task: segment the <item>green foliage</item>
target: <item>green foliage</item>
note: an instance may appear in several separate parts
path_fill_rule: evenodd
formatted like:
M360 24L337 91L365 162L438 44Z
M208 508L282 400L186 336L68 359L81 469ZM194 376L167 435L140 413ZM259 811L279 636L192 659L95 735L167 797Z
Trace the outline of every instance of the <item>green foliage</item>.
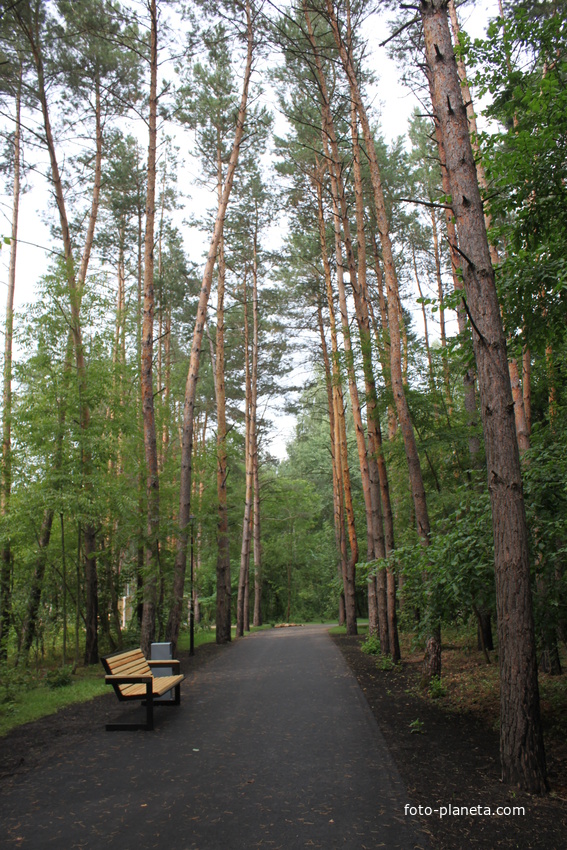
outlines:
M48 688L52 690L59 688L66 687L72 684L72 676L73 668L68 666L51 670L45 675L45 682Z
M360 648L362 652L366 654L375 656L380 655L381 651L379 637L376 635L368 635L363 643L362 643Z
M483 489L466 486L459 489L453 496L458 505L457 509L433 522L429 547L418 541L395 550L388 560L398 575L403 575L404 599L404 611L411 618L416 610L420 612L419 631L425 636L433 623L440 621L448 623L463 616L467 617L475 607L490 610L494 607L494 564L491 517L488 493Z
M504 21L499 19L491 24L487 38L467 47L467 56L476 66L476 80L480 94L489 92L493 99L485 114L500 123L482 138L487 172L490 182L490 207L494 217L494 239L506 243L506 256L498 271L499 294L505 309L506 324L511 334L520 333L524 342L541 355L550 341L563 338L567 306L566 295L567 187L563 178L567 143L567 26L561 14L533 18L524 4L518 4Z
M446 688L442 681L440 677L434 675L429 681L428 685L428 689L430 696L434 699L438 699L446 695Z
M101 668L97 667L84 671L80 671L80 675L74 676L71 684L66 687L57 687L53 689L41 684L30 675L22 673L27 679L27 684L23 687L19 685L11 689L11 697L9 702L0 703L0 735L4 735L12 729L20 725L36 720L53 713L66 706L75 703L85 702L108 691L108 687L105 683ZM10 671L11 678L14 671Z

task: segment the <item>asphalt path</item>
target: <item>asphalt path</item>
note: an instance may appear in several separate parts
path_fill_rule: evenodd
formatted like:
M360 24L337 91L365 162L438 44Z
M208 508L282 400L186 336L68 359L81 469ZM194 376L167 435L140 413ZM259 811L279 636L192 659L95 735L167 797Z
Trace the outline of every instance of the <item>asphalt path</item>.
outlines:
M300 848L371 850L413 850L424 847L423 837L414 832L411 820L403 815L407 795L377 724L356 681L324 627L310 626L259 632L244 638L205 666L186 676L181 693L181 706L155 709L155 732L107 732L96 725L90 738L71 748L59 747L58 756L44 769L18 777L0 792L0 848L75 850L149 850L154 847L175 850L294 850ZM140 709L114 701L110 720L125 720L125 714Z

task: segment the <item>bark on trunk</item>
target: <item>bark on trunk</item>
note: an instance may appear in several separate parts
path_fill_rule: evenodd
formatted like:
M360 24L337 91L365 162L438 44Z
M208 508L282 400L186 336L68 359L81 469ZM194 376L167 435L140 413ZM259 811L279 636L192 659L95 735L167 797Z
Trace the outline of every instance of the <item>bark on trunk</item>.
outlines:
M333 492L333 509L336 549L338 560L337 564L338 574L342 578L346 562L346 544L344 530L344 503L341 488L340 461L336 437L336 427L333 392L333 380L331 364L325 333L322 309L321 299L318 299L317 310L322 355L325 372L329 418ZM340 595L339 604L339 625L343 625L345 620L344 599L344 592Z
M438 295L439 311L440 333L441 351L443 363L443 376L445 391L445 399L449 416L450 414L452 405L450 385L450 375L447 345L445 319L445 308L442 275L441 274L441 261L437 225L437 218L433 206L430 211L435 263L436 277Z
M345 512L348 526L349 539L358 559L358 548L354 518L346 444L346 434L341 370L333 296L333 290L323 210L322 171L316 183L317 197L317 214L327 302L331 335L331 404L333 429L334 457L335 464L333 480L336 484L337 492L337 504L335 516L335 526L337 537L337 546L340 554L339 575L343 583L343 591L339 599L339 623L343 626L346 621L345 589L348 566L348 556L345 529Z
M341 549L341 562L343 586L345 621L353 614L348 612L347 601L349 588L354 574L354 567L358 560L358 544L356 532L348 456L342 382L333 296L331 270L330 266L323 209L321 181L317 185L318 209L318 218L322 260L324 268L325 283L330 322L332 349L333 396L335 426L335 440L337 456L337 472L344 501L350 550L350 558L347 557L346 541L343 534L344 545Z
M231 586L230 563L230 546L228 516L228 499L227 488L228 462L226 444L227 425L226 417L224 322L225 269L224 252L224 243L221 235L219 246L218 263L216 350L214 363L217 410L217 488L218 510L217 541L217 564L216 568L217 584L216 629L216 643L221 644L231 641ZM222 194L221 184L218 188Z
M243 283L244 327L245 379L245 495L238 590L237 609L236 637L242 637L245 629L245 617L247 586L247 579L249 571L253 490L253 475L251 451L251 428L252 424L251 407L251 375L249 349L248 295L245 275Z
M464 396L464 404L468 419L468 425L471 431L468 441L471 464L473 468L478 466L480 459L480 441L474 432L478 423L478 414L475 387L476 380L474 370L467 367L463 374ZM452 209L445 207L445 218L451 258L452 272L454 290L463 293L463 284L459 274L461 260L458 250L458 239ZM443 192L446 197L450 196L450 184L446 166L443 140L440 131L439 125L435 122L435 133L440 159ZM469 331L464 301L462 299L457 308L457 318L459 333L464 340Z
M257 250L258 228L258 213L256 209L253 275L252 306L253 321L252 342L251 406L251 454L253 485L253 551L254 573L254 602L253 625L257 627L262 625L261 607L262 596L260 498L259 465L257 415L258 391L259 333L259 308Z
M175 562L171 606L167 629L167 639L177 646L181 616L188 547L188 530L191 502L193 424L196 390L199 373L199 364L208 303L214 267L239 154L243 134L252 64L254 42L253 23L250 5L246 3L247 30L247 57L234 141L229 162L221 201L218 209L208 255L205 266L194 331L185 394L182 428L182 439L180 493L176 558Z
M476 173L479 187L485 195L488 194L488 186L478 139L478 132L475 113L464 62L461 57L457 61L457 69L469 127L469 133L475 160ZM529 431L520 380L519 368L516 358L512 356L509 360L509 368L513 399L516 429L519 450L521 456L530 446ZM455 44L459 41L460 30L456 8L453 0L448 0L448 7ZM486 232L490 231L492 217L488 203L485 203L483 208ZM500 260L498 250L494 244L489 243L490 256L493 267L499 264ZM514 116L514 126L518 125L517 120Z
M36 556L34 571L32 575L18 658L22 658L24 663L26 662L36 634L37 619L40 605L43 583L47 562L48 548L54 515L54 511L50 509L44 513L38 541L38 552Z
M371 512L374 559L384 559L386 554L378 458L382 451L378 404L372 360L372 343L367 291L366 243L363 189L361 170L357 114L355 104L351 100L351 132L353 152L353 171L354 175L358 265L356 270L357 276L351 274L351 279L360 340L365 382L368 442L368 459L371 505ZM381 650L383 654L389 654L391 650L388 623L388 604L386 588L386 573L382 568L376 576L370 576L368 583L369 610L371 597L375 597L377 610L378 626Z
M486 448L488 480L493 520L501 686L501 756L503 781L539 794L547 789L545 758L540 716L531 591L527 529L506 348L468 125L447 19L447 0L421 0L421 10L434 114L441 130L451 190L452 206L458 230L467 308L473 329L473 340L481 398L481 411Z
M216 606L216 642L221 645L231 641L231 577L227 482L228 476L228 460L226 444L227 431L225 377L225 338L224 307L226 272L223 235L221 235L218 252L216 353L213 362L215 378L215 387L217 410L217 487L218 509L216 582L217 595ZM219 206L222 200L223 184L222 148L220 130L217 128L217 189Z
M155 305L154 280L154 245L157 121L157 109L158 27L156 0L151 0L149 8L151 23L150 63L149 137L147 173L146 222L144 245L144 286L141 352L141 388L146 469L146 505L147 511L146 530L147 536L145 552L143 595L143 611L140 642L144 654L149 658L151 642L155 639L160 569L159 538L159 479L153 386L153 332Z
M430 526L425 492L416 442L407 401L404 390L400 347L399 292L385 202L374 141L364 103L362 99L352 55L348 50L339 27L332 0L326 0L327 14L343 67L348 80L351 98L355 103L363 134L369 165L373 195L374 210L381 242L387 291L391 378L398 419L402 433L409 472L418 533L424 545L429 545ZM435 671L435 675L440 675L440 666ZM440 651L433 656L440 659Z

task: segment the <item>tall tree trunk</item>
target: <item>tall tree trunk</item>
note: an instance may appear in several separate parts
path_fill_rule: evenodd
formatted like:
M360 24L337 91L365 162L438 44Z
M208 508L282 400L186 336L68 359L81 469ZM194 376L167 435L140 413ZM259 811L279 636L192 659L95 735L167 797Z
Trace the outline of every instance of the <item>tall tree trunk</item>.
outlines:
M480 459L480 441L474 432L478 423L478 414L475 390L476 377L472 368L466 368L463 375L464 397L464 404L468 419L468 425L471 432L468 439L470 461L473 468L478 466ZM461 265L461 260L458 250L458 239L453 215L451 209L446 205L445 210L445 218L450 251L454 291L463 293L463 285L459 272ZM443 194L450 197L450 185L445 160L444 146L440 131L439 125L435 123L435 134L440 160ZM469 332L464 301L462 299L457 307L457 319L459 334L464 339Z
M247 588L247 579L249 572L253 491L253 475L251 449L252 414L251 407L251 376L249 347L248 297L246 273L243 282L244 330L245 376L245 480L246 478L240 565L237 604L237 616L236 637L242 637L245 629L245 615Z
M522 367L522 386L526 423L528 435L531 433L532 413L531 415L531 355L529 347L526 345L523 350Z
M488 481L493 519L501 688L501 720L500 743L503 781L536 793L547 790L546 770L540 714L530 577L529 551L519 454L513 415L513 406L505 342L468 124L447 20L447 0L421 0L421 10L434 114L441 130L451 190L452 207L458 229L467 307L473 328L473 341L481 398L481 410L486 450Z
M222 197L218 209L202 282L193 337L185 395L182 429L181 473L180 484L180 503L178 521L177 549L174 570L171 607L167 630L167 639L177 646L181 616L187 557L189 520L191 504L193 425L196 389L199 372L200 355L215 261L221 236L223 232L224 221L239 155L246 115L249 83L251 74L254 43L253 21L249 1L246 5L247 29L247 54L241 99L239 107L235 136L225 179Z
M466 111L472 148L474 153L476 172L478 184L484 194L488 194L488 186L480 149L475 111L466 73L466 68L463 60L460 56L457 61L457 70ZM527 424L518 363L515 357L509 356L509 363L510 380L514 405L515 423L520 455L530 448L529 429ZM460 30L456 8L453 0L448 0L447 5L455 43L459 41ZM489 242L489 250L493 268L500 263L499 253L495 245ZM492 222L492 217L488 203L484 203L484 218L486 231L489 232ZM514 126L517 126L517 120L514 115ZM511 68L508 60L509 70Z
M228 475L228 461L226 443L227 430L226 413L225 369L225 337L224 308L226 269L224 249L224 238L221 234L218 252L216 346L216 352L213 362L217 411L217 493L218 505L216 587L217 594L216 617L216 640L219 645L231 641L231 579L227 481ZM217 191L219 205L222 199L223 181L221 132L217 128Z
M346 623L345 587L348 564L347 542L345 531L345 517L348 516L349 538L353 540L357 551L356 534L352 504L349 468L343 469L342 436L344 432L344 407L342 397L342 384L333 299L331 271L328 255L322 197L322 172L316 183L318 205L318 219L325 287L328 307L331 338L331 385L330 418L333 429L331 442L334 447L334 471L333 480L336 490L335 526L339 556L339 576L343 582L343 590L339 599L339 625ZM348 501L349 509L345 509Z
M368 306L365 223L363 189L357 115L355 103L351 100L351 128L357 234L357 277L351 277L360 341L365 382L368 438L369 451L368 460L371 494L373 545L373 559L383 559L386 555L385 533L383 514L383 484L388 489L387 475L382 450L382 443L377 396L372 360L372 344L370 318ZM369 578L369 595L375 593L378 617L378 627L382 654L392 653L388 620L388 605L385 569L380 569L377 574ZM347 15L350 35L350 9Z
M436 391L432 358L429 340L428 323L426 310L417 264L414 245L411 246L413 263L415 278L421 302L422 315L424 324L424 339L429 369L429 375L430 393L434 399L436 395ZM438 411L436 401L434 404L436 416L438 419Z
M380 319L382 331L380 340L376 321L374 319L375 334L380 354L382 370L388 395L392 395L390 352L391 345L389 335L387 306L384 294L384 282L376 238L374 229L372 229L371 235L375 274L377 279ZM397 417L395 407L390 401L388 407L388 440L393 442L397 429ZM371 310L371 302L369 298L369 309Z
M146 470L146 507L147 511L143 593L143 610L140 641L144 654L149 658L151 642L155 640L160 566L159 539L159 479L153 385L153 332L155 305L154 280L154 239L156 171L157 118L158 21L156 0L151 0L149 7L151 31L150 52L149 144L148 149L146 211L146 222L144 244L144 284L142 338L141 343L141 389Z
M340 459L336 436L336 422L333 393L333 378L331 364L325 335L321 299L319 298L317 304L318 323L321 341L321 348L325 372L330 431L330 438L332 469L333 495L333 508L336 548L338 559L338 573L342 579L346 566L346 542L344 530L344 502L341 485ZM339 625L343 625L345 621L344 592L339 597Z
M19 215L21 152L21 103L22 67L21 64L15 101L14 168L11 238L5 328L5 351L3 369L2 454L3 463L0 496L0 512L4 524L9 516L12 481L11 464L12 455L11 438L12 394L12 352L13 330L13 311L16 271L17 243ZM12 556L9 536L6 536L2 545L0 564L0 662L7 661L7 648L11 617Z
M429 544L430 525L426 497L418 451L405 392L402 371L400 344L399 293L395 265L384 196L374 141L364 103L362 99L352 55L348 50L339 27L332 0L326 0L327 14L342 64L348 80L350 95L356 106L364 138L369 165L373 196L374 210L381 243L387 292L391 379L398 420L402 433L409 472L418 533L425 547ZM432 658L439 659L439 663L433 664L426 660L427 670L433 670L434 675L440 675L440 654L434 642L440 639L436 628L428 643Z
M36 635L37 621L43 586L43 582L47 564L48 548L54 515L53 509L47 509L44 514L38 540L38 550L35 560L34 570L31 580L26 612L23 627L18 658L22 658L25 664Z
M354 574L355 566L358 561L358 549L348 456L343 393L332 286L332 280L326 234L322 197L322 184L320 180L316 183L318 203L318 219L321 248L331 332L334 416L336 429L335 440L337 459L337 472L344 501L351 558L347 558L346 539L341 550L341 559L345 616L348 631L350 618L352 626L354 599Z
M447 347L445 316L445 307L442 276L441 271L441 261L437 225L437 218L435 213L435 209L431 206L430 211L435 264L435 268L438 296L439 311L440 333L441 351L443 366L443 375L445 391L445 398L447 409L450 415L452 404L450 386L450 374Z
M227 482L228 474L228 463L226 441L227 432L226 411L224 322L225 268L224 241L221 235L218 252L216 352L214 363L217 412L217 494L218 504L216 586L217 591L216 610L216 643L221 644L231 641L231 577ZM222 196L222 170L219 147L218 178L219 203Z
M92 203L87 228L83 253L77 274L63 188L52 130L45 84L43 58L37 21L27 22L16 8L15 13L17 20L29 43L37 76L38 88L37 92L40 102L51 169L51 173L63 240L66 272L71 310L71 331L74 345L80 401L80 425L83 436L87 436L90 420L87 374L80 316L81 300L93 243L100 196L103 139L102 135L100 83L95 79L96 146ZM91 518L85 522L85 542L86 624L85 664L98 663L98 587L96 571L96 532ZM86 493L90 492L92 460L90 451L83 443L81 447L83 486Z
M258 428L257 417L258 395L259 337L259 304L258 281L258 211L256 207L254 238L253 274L252 305L252 362L251 385L251 455L253 486L253 551L254 573L254 602L253 625L257 627L262 625L261 607L262 596L260 498L259 464Z

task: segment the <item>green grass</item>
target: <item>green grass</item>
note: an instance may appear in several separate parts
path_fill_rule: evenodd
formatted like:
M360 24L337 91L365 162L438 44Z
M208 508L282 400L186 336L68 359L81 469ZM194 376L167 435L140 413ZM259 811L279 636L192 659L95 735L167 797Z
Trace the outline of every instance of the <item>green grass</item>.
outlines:
M26 684L22 676L18 676L19 682L17 687L0 687L0 736L4 736L11 730L21 725L55 713L66 706L87 701L108 691L100 667L92 667L87 669L82 669L72 676L72 684L51 689L44 681L40 683L30 676Z
M0 681L0 738L16 727L55 713L66 706L91 700L95 697L110 692L104 681L104 673L100 664L85 668L80 668L71 677L67 672L70 668L65 668L66 675L63 675L59 659L59 666L47 666L42 669L8 669L8 676L1 676L4 682ZM214 629L196 628L194 636L195 649L204 644L215 642L216 634ZM190 633L184 630L180 635L178 648L183 651L189 651ZM62 682L70 678L70 684L50 688L49 683ZM272 628L271 624L250 630L255 631ZM235 626L231 635L235 637Z
M60 658L58 667L56 659L50 659L50 665L43 668L11 669L7 672L10 686L0 681L0 737L5 735L14 728L52 714L69 705L88 701L110 691L105 683L102 667L98 664L87 668L80 668L70 678L71 683L57 687L49 687L49 681L64 681L65 676L61 675ZM215 629L195 628L194 641L195 648L208 643L214 643L216 638ZM184 630L179 637L178 648L182 651L188 651L190 639L189 630ZM273 623L258 627L252 627L251 632L261 631L273 628ZM330 628L330 634L345 634L345 627ZM363 634L367 632L368 626L359 622L359 633ZM231 632L234 639L235 633L234 625Z
M368 633L368 622L358 620L357 625L358 635L363 635ZM329 629L329 634L334 635L346 635L346 626L336 626Z
M195 648L208 643L214 643L216 639L216 633L214 629L196 628L194 635L194 644ZM182 651L188 651L190 647L190 635L188 630L184 630L179 634L178 645L178 649ZM235 629L233 628L232 632L234 636Z

